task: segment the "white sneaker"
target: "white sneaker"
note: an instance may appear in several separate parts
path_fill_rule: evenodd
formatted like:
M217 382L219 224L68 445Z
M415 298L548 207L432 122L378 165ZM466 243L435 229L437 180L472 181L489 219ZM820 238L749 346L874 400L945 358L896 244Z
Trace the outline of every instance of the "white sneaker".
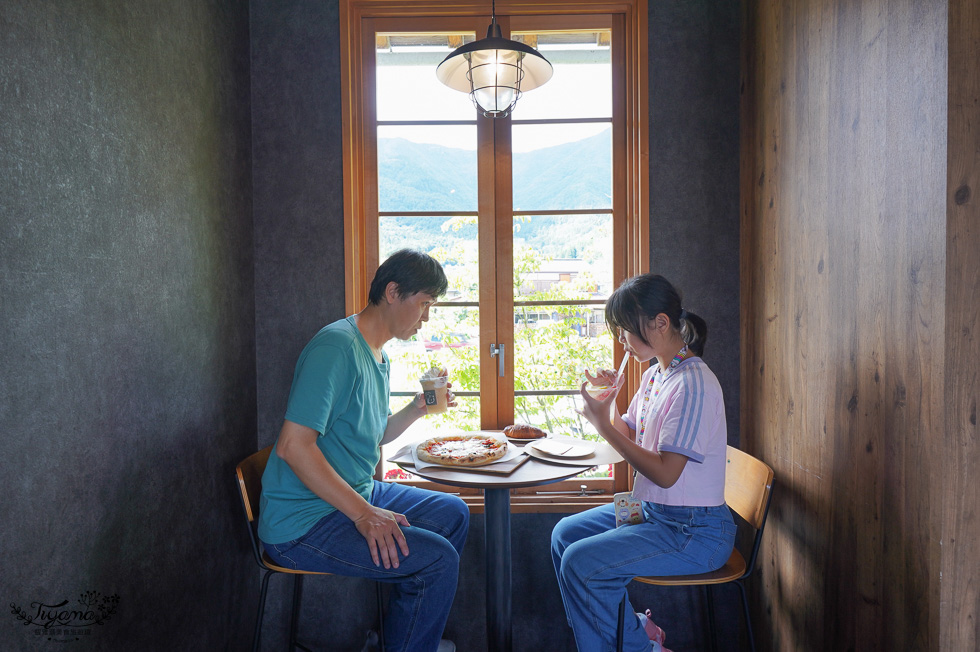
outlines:
M450 640L442 639L439 644L436 652L456 652L456 647L454 643Z

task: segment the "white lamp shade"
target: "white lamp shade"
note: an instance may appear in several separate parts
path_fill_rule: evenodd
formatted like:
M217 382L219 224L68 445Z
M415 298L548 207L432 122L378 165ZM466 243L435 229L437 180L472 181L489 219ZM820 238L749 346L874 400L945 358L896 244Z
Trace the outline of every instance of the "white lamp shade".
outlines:
M443 83L453 89L471 94L472 98L487 115L501 117L508 114L522 92L536 88L549 80L554 73L550 63L534 49L522 43L490 35L486 38L461 46L443 60L436 70L437 78ZM491 24L491 30L497 25Z

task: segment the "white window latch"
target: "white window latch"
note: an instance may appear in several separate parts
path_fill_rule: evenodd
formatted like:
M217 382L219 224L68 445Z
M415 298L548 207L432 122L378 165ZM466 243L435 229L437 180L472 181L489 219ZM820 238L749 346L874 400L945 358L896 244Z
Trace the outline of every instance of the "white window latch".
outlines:
M504 377L505 373L505 345L490 344L490 353L491 357L498 357L498 377Z

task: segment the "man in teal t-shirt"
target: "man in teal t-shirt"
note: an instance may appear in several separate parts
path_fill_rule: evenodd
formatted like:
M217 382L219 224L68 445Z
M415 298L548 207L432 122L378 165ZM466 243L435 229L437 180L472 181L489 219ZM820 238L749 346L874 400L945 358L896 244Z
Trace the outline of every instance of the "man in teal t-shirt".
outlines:
M382 347L390 338L409 339L428 318L429 308L449 287L440 263L422 252L401 249L381 264L371 285L368 305L359 313L325 326L306 346L297 361L283 425L264 472L258 533L270 557L283 567L370 578L392 584L385 624L386 650L436 652L455 594L460 554L467 535L469 513L465 503L456 496L372 479L382 444L392 441L428 411L421 394L395 414L389 411L389 359Z

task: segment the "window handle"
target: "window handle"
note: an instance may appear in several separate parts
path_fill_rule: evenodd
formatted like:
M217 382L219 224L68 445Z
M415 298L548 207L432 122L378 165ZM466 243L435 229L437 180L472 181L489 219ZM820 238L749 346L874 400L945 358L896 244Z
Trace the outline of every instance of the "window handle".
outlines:
M505 373L505 345L501 344L499 345L491 343L490 346L490 353L491 357L498 357L498 377L504 377Z

